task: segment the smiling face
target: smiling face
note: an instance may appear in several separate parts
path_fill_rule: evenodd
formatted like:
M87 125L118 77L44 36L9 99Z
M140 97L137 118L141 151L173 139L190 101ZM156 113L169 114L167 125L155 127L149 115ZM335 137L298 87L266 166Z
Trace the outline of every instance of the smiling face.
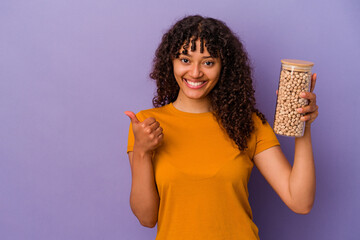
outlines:
M178 98L182 99L182 101L203 100L207 100L207 96L214 87L218 81L220 75L221 69L221 62L220 58L215 58L211 56L205 46L202 54L200 51L200 41L199 38L196 42L196 51L190 51L190 45L187 54L182 53L183 48L178 52L180 53L179 57L173 59L173 69L175 78L180 88Z

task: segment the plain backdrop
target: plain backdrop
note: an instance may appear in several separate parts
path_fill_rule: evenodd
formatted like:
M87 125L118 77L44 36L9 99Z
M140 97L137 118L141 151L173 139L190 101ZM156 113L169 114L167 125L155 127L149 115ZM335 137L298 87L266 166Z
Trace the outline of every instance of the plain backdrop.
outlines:
M352 240L359 239L360 162L358 151L360 145L359 110L360 4L358 0L328 1L290 0L252 1L218 0L149 1L129 0L0 0L0 240L99 240L143 240L156 238L156 229L142 227L132 213L129 204L131 173L126 151L129 120L123 112L129 110L136 112L150 108L155 86L148 76L151 70L153 56L162 36L176 21L189 14L199 14L223 20L242 40L251 59L258 106L272 125L273 121L281 58L293 58L316 62L313 70L318 76L315 92L318 98L319 116L312 128L317 180L316 201L309 215L298 215L289 210L255 168L250 180L250 202L261 239L267 240L340 239ZM294 138L278 137L282 147L291 164L294 150Z

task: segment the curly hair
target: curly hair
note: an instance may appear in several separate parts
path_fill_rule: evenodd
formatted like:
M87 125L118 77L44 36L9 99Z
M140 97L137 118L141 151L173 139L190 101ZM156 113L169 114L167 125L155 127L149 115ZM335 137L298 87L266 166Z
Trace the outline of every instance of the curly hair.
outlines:
M160 107L168 104L176 100L180 89L174 77L173 66L172 60L179 57L179 52L182 46L184 55L191 44L190 50L195 51L195 41L200 38L200 52L202 53L204 49L204 45L212 57L221 59L221 71L218 82L208 95L211 105L211 110L220 126L236 144L241 152L247 149L247 143L254 129L253 113L260 117L262 124L266 122L265 116L255 107L256 102L254 95L255 92L252 83L252 74L249 59L243 45L236 35L220 20L195 15L193 16L187 16L173 25L168 32L163 35L162 40L156 51L153 63L153 69L150 74L150 78L155 79L157 86L157 91L153 99L153 103L154 107Z

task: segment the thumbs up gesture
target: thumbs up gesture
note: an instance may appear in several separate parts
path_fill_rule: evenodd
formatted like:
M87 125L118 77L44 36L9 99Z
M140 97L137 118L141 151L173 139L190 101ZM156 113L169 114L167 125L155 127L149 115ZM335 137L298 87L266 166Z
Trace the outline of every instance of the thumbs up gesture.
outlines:
M130 111L125 111L125 114L130 118L135 139L134 147L146 153L151 152L161 145L163 138L163 130L160 126L160 123L156 121L156 119L151 117L146 119L142 122L139 121L134 113Z

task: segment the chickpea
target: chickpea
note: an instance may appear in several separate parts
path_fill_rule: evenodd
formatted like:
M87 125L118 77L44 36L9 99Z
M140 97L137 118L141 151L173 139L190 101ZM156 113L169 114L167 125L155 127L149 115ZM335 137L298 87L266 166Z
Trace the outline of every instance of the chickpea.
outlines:
M275 115L274 125L274 129L275 133L282 135L289 136L302 136L304 131L305 123L299 120L305 114L298 113L297 110L298 108L306 106L308 103L307 99L300 98L300 93L309 91L309 88L311 76L311 66L308 70L292 68L284 68L284 61L289 61L287 62L296 61L305 62L305 61L296 60L282 60L283 68L280 73L278 92ZM306 62L310 66L308 63L311 62Z

